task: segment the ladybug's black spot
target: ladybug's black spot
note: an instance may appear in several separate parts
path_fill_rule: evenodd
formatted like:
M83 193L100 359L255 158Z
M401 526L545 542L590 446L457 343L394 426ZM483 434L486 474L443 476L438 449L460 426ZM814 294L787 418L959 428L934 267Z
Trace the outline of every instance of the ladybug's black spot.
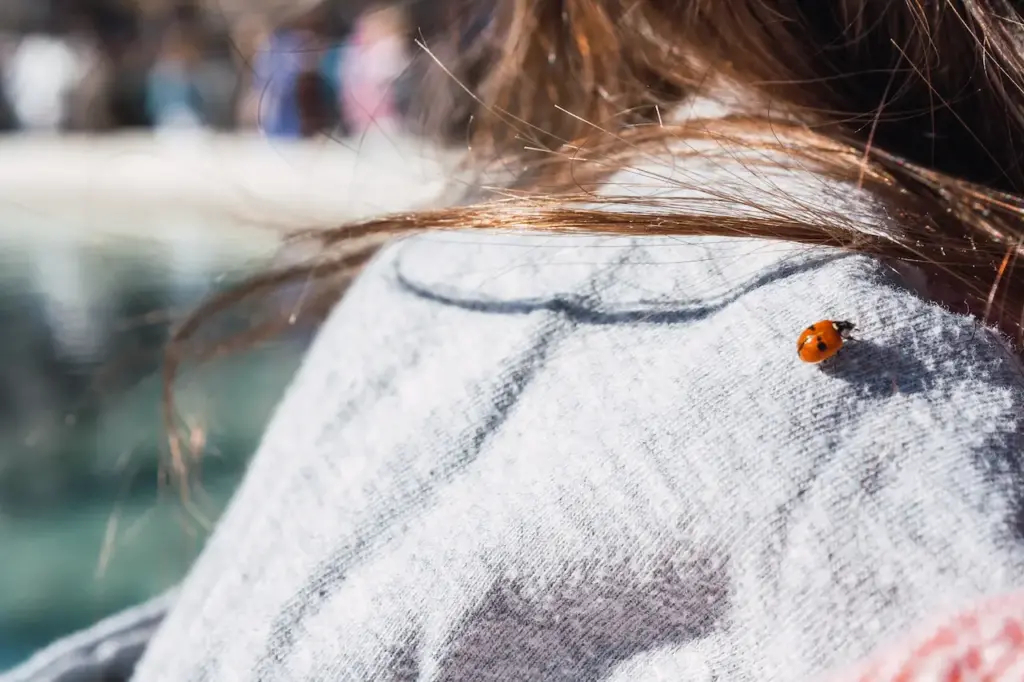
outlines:
M816 328L814 324L811 324L807 329L807 331L814 332L816 331Z
M828 345L823 341L819 340L817 344L817 349L822 352L826 351L828 349Z

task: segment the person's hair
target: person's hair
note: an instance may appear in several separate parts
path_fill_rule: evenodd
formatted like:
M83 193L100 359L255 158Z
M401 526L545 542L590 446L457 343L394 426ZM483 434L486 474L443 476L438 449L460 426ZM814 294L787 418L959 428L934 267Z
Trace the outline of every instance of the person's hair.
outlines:
M1024 188L1024 3L1007 0L448 0L442 4L444 32L423 35L421 111L418 119L427 131L440 131L467 149L470 167L502 168L508 177L500 193L476 192L452 207L379 217L327 230L305 230L290 238L318 242L327 256L263 275L201 306L177 331L167 351L165 416L172 433L172 467L177 476L186 475L186 456L175 436L170 384L184 358L204 359L279 332L300 320L319 322L379 247L395 237L428 230L506 229L574 233L743 236L824 245L917 264L961 291L966 310L1020 338L1024 287L1014 267L1019 251ZM602 195L602 210L586 207L601 176L630 164L632 158L673 140L702 137L753 148L771 148L800 165L858 184L878 197L900 229L867 235L845 216L830 214L827 206L775 205L761 214L709 215L706 206L652 205L643 215L615 208L636 199ZM245 333L198 349L192 341L204 323L234 305L259 300L281 286L300 280L309 290L301 310L267 318ZM729 84L751 94L735 112L722 118L665 124L665 116L689 97L707 92L709 83Z

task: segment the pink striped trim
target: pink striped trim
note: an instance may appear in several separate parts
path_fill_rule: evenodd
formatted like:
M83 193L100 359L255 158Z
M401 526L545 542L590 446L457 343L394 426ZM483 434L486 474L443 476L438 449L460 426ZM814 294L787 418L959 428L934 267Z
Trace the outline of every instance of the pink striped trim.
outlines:
M1024 590L987 599L980 604L949 617L935 619L932 625L899 646L884 650L857 669L835 678L837 682L1024 682Z

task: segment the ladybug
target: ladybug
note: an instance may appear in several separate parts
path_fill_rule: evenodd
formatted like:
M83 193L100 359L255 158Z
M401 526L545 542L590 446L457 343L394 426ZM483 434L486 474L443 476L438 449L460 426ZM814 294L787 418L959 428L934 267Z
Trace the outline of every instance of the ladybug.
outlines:
M797 342L797 351L801 360L810 363L818 363L831 357L840 350L847 335L856 327L852 322L844 321L822 320L811 325L801 332Z

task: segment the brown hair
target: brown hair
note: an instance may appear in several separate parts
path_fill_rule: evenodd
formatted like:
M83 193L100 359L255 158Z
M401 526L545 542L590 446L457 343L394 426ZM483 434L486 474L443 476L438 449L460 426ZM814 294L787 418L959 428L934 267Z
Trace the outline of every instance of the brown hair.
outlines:
M476 192L461 206L381 217L326 231L302 231L291 239L318 241L329 257L267 274L203 306L179 328L167 352L165 417L171 429L172 472L184 477L187 463L175 433L170 384L184 357L205 358L273 334L298 320L295 316L273 315L244 334L195 350L190 342L204 322L232 305L257 300L287 282L303 280L313 288L297 318L317 322L336 303L350 281L383 243L397 236L428 230L505 228L559 232L646 235L738 235L825 245L920 264L932 275L955 286L967 310L1020 337L1024 287L1014 268L1022 236L1024 109L1024 7L1007 0L447 0L447 34L422 37L428 55L419 59L430 101L420 101L423 127L468 142L472 167L514 169L498 199ZM602 176L666 140L706 137L740 146L775 149L801 165L859 184L882 200L901 229L888 235L868 235L823 207L774 208L762 217L714 217L683 202L642 215L613 209L630 198L602 196L603 211L585 208ZM707 92L709 83L732 84L750 94L744 107L727 117L665 125L662 116L690 96Z

